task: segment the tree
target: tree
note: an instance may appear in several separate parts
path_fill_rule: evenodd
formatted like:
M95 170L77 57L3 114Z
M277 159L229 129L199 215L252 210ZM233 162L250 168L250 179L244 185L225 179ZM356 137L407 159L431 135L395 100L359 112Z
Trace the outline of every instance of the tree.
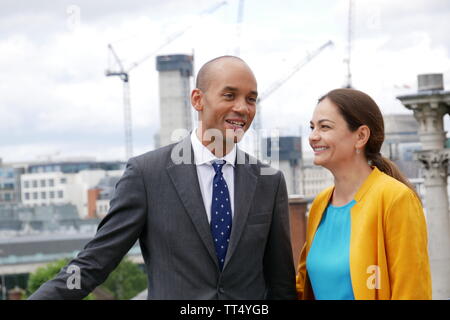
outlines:
M69 263L69 258L65 258L50 263L42 267L38 268L35 272L31 273L29 277L28 282L26 293L27 297L34 293L41 285L50 280L54 278L61 270L65 266ZM90 293L84 300L92 300L93 296Z
M147 281L145 273L140 269L138 265L132 262L128 259L124 258L114 271L109 276L105 282L95 290L100 294L107 292L115 299L124 300L129 300L144 290L147 286ZM28 280L27 291L26 293L28 297L33 293L44 283L54 278L61 270L65 266L69 263L70 259L62 259L50 263L43 267L38 268L35 272L31 273ZM84 300L92 300L98 298L95 293L90 293Z
M124 258L115 270L111 273L107 279L101 286L101 288L109 291L116 299L123 300L128 300L134 297L139 293L143 291L147 286L147 278L144 272L140 269L138 265L132 262L128 258Z

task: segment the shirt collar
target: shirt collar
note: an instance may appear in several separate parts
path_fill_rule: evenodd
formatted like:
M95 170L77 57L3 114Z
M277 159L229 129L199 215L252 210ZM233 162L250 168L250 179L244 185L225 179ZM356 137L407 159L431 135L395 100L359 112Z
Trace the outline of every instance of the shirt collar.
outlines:
M213 161L221 160L225 160L227 164L231 164L234 168L235 165L237 149L235 144L232 150L226 155L224 157L218 158L206 147L201 143L196 133L196 128L191 133L191 143L193 148L195 165L209 164Z

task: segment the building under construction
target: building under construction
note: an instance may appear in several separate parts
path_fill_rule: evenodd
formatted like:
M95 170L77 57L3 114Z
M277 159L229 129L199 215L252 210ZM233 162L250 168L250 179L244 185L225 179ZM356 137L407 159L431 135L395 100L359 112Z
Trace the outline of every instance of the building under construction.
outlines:
M191 105L189 97L191 88L190 83L193 71L193 56L189 55L176 54L174 55L161 55L156 57L156 68L159 73L160 129L159 141L155 141L155 147L164 146L180 140L179 130L191 130L192 126Z

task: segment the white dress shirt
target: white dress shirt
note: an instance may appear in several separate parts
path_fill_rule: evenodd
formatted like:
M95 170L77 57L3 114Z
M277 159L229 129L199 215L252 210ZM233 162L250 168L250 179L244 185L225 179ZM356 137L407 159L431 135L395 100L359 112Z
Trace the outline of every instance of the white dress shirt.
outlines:
M194 159L197 171L198 179L205 209L207 214L208 222L211 222L211 209L212 201L213 179L215 175L215 171L211 163L218 160L225 160L226 164L222 167L223 176L227 184L230 195L232 214L234 217L234 169L236 158L236 144L233 148L225 157L218 158L206 147L201 143L196 133L196 129L194 129L191 134L191 139L194 155Z

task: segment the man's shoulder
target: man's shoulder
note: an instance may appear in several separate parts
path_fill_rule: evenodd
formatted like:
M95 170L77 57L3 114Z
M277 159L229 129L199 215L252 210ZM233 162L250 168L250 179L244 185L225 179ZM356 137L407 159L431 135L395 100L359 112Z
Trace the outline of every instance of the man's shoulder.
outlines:
M152 168L152 170L160 166L167 166L170 162L172 151L176 145L180 143L180 142L175 143L158 148L139 155L129 159L128 163L135 163L141 168L145 170L147 168Z
M250 165L251 169L256 175L268 178L274 178L278 179L282 175L282 171L276 168L269 163L261 161L252 155L242 150L238 149L236 164L240 165L244 164L245 165Z
M142 161L154 159L158 159L165 156L170 155L171 151L173 148L177 143L172 143L174 144L167 145L144 153L134 157L135 161Z

